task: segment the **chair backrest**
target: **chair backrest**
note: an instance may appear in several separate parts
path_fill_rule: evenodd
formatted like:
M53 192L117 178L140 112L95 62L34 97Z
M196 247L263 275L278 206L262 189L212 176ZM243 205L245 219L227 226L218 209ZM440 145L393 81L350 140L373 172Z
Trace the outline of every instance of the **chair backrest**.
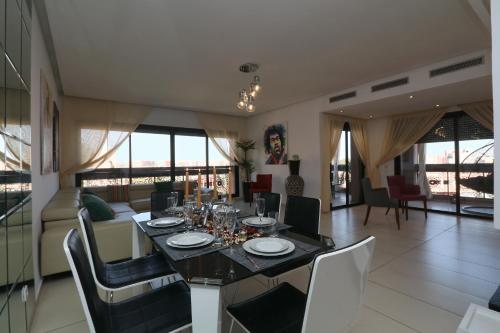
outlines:
M270 193L272 190L272 174L258 174L256 178L259 188L268 188Z
M311 198L299 196L288 196L285 210L284 223L293 226L296 230L315 234L319 234L319 226L321 214L321 201L316 198Z
M100 298L97 291L97 288L92 276L88 258L81 240L76 229L73 229L69 231L64 240L63 245L66 256L74 278L90 331L91 332L106 332L110 331L108 326L109 321L107 315L109 311L107 305Z
M346 332L354 322L362 305L367 279L375 244L375 238L371 236L351 246L338 250L320 255L315 259L310 281L304 318L302 332L335 333Z
M265 212L264 216L268 216L269 211L270 212L277 212L279 217L280 215L281 203L282 197L280 193L265 192L261 192L259 195L260 198L264 198L265 200ZM257 211L256 214L257 216Z
M370 179L368 178L364 178L360 181L362 182L362 187L364 199L366 204L370 205L374 200L375 198L375 194L373 191Z
M89 250L88 256L90 260L89 262L92 274L97 284L105 283L105 279L106 269L105 264L102 260L99 254L97 242L95 236L91 218L86 208L82 208L78 213L78 217L83 236L84 241L88 252Z
M151 193L151 211L162 211L167 208L167 199L173 192L160 192L156 191ZM183 204L184 196L184 191L173 191L177 193L178 197L178 201L177 205L180 206L184 205Z

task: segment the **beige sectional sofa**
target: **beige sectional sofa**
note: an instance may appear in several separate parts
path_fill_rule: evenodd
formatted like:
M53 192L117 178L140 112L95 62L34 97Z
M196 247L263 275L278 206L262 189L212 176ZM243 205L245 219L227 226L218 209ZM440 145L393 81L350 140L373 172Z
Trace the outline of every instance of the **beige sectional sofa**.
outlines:
M41 269L42 277L70 270L62 246L64 238L70 229L75 228L80 229L77 213L82 206L80 188L60 189L42 211L43 230L41 240ZM155 184L133 184L128 186L129 192L129 202L108 202L115 213L115 218L112 220L96 222L93 224L100 254L104 261L112 261L132 257L132 216L139 212L150 210L150 202L151 192L155 191ZM108 200L106 187L89 188L107 202ZM174 182L174 190L183 190L184 182ZM190 183L190 191L193 190L194 183Z

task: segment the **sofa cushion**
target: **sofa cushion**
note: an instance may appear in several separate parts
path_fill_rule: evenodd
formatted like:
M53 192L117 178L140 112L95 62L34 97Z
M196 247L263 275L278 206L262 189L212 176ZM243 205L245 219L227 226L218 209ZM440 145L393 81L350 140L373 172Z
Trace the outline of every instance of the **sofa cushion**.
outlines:
M113 211L109 205L105 201L98 197L93 195L82 195L83 204L87 209L91 218L94 222L99 221L111 220L114 219L114 215Z
M112 203L108 203L108 204L115 213L115 214L119 213L128 212L133 212L133 210L129 205L127 202L110 202Z
M151 202L150 198L145 198L143 199L138 199L130 201L130 205L133 210L137 212L141 212L148 211L151 209Z
M171 181L167 181L165 182L156 182L154 183L156 191L161 192L172 192L173 190L173 184Z
M59 200L53 200L43 209L42 214L42 219L44 222L51 221L71 219L76 218L80 207L80 203L78 200L70 199L65 200L61 199Z

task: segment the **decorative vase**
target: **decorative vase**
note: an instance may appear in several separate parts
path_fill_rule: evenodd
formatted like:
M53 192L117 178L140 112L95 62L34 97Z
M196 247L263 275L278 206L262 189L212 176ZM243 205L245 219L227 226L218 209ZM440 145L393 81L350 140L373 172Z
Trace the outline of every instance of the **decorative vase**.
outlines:
M285 183L285 187L287 195L302 196L304 188L304 182L303 178L299 174L300 164L300 160L289 160L288 163L289 164L290 176L287 177Z
M251 182L244 181L243 184L243 188L244 202L251 202L252 200L252 196L250 192L250 186Z

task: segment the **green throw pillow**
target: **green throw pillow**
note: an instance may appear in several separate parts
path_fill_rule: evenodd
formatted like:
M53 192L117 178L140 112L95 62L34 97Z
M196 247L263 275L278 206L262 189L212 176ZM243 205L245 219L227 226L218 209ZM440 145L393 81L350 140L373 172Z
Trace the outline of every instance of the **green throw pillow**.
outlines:
M157 182L153 183L155 184L156 191L161 192L172 192L173 190L173 184L171 181L168 181L164 182Z
M105 201L98 197L94 195L90 195L82 195L82 199L84 207L88 210L90 216L93 221L101 221L110 220L114 219L114 214L111 208Z

